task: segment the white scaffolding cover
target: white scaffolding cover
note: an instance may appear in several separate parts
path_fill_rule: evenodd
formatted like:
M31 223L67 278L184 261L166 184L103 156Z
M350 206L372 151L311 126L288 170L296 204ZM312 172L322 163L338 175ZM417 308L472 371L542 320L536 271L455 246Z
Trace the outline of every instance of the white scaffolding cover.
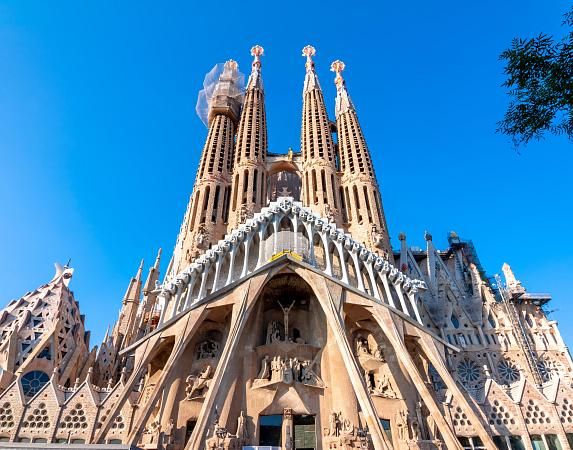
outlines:
M206 74L203 84L203 89L199 92L196 107L196 113L204 124L208 127L208 118L212 100L217 96L223 95L236 99L241 105L243 100L245 76L238 69L238 65L234 60L230 60L224 63L218 63Z

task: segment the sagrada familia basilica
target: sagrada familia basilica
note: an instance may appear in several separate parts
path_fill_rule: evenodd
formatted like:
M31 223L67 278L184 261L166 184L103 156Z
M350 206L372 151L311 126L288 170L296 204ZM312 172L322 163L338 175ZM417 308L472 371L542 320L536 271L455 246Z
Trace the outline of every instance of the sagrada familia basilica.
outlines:
M91 349L78 303L70 287L74 269L58 265L54 279L6 305L0 316L0 448L92 448L188 450L512 449L565 450L573 449L573 362L556 324L543 311L550 296L528 292L505 264L502 277L487 278L472 243L450 232L448 249L436 249L429 233L425 235L426 248L409 246L405 234L399 234L399 245L392 248L370 152L342 75L344 62L331 63L336 87L335 120L330 120L314 63L315 48L305 47L306 66L302 95L301 150L278 155L268 151L261 46L254 46L251 73L244 88L236 61L229 61L210 72L200 96L200 112L209 128L195 183L166 274L159 275L161 253L145 278L143 264L129 283L116 324L97 348Z

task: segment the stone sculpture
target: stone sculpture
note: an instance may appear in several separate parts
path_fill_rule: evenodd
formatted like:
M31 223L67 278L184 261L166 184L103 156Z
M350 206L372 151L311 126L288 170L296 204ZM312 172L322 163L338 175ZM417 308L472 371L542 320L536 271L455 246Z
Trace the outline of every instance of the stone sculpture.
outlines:
M197 347L197 359L201 359L216 358L219 353L219 343L212 340L208 339L199 343Z
M301 359L297 357L290 357L275 356L271 358L269 355L265 355L261 362L261 368L257 377L254 381L254 387L260 387L271 384L280 383L288 384L297 383L301 383L308 386L323 388L325 386L323 382L313 369L316 362L316 357L314 361Z
M186 396L187 400L191 400L195 399L204 398L209 387L211 376L212 378L212 369L210 365L208 365L196 375L189 375L186 380L187 385L186 390Z

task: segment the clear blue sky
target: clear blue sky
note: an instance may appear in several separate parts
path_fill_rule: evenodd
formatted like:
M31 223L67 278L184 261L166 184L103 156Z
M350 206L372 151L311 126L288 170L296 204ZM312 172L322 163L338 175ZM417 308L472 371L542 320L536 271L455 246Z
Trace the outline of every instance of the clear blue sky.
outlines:
M303 60L300 49L309 42L317 48L316 64L331 114L335 104L330 62L338 57L347 63L345 76L374 158L394 246L399 232L404 230L411 245L424 246L423 231L428 230L443 249L450 229L474 241L485 269L492 275L507 261L528 289L553 293L552 310L567 341L573 343L573 323L569 303L573 256L572 145L562 138L551 138L525 148L519 156L495 129L507 103L499 54L515 36L529 36L544 32L562 34L563 2L522 0L373 2L304 2L256 3L124 1L57 2L13 0L0 3L0 298L4 304L52 278L54 262L70 259L76 271L71 285L92 333L92 344L99 344L107 325L114 322L126 287L142 258L151 263L159 246L165 249L164 269L171 254L192 186L206 131L193 109L204 75L216 63L235 58L245 72L249 70L249 47L258 42L266 48L263 66L271 151L282 152L299 146Z

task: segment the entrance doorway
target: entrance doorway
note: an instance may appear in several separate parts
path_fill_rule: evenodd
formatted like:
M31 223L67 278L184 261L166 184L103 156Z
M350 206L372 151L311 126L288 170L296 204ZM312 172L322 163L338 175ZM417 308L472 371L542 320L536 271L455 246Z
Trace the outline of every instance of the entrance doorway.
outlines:
M295 450L316 450L316 437L315 416L311 415L296 415L293 417L294 431L294 446Z
M280 447L282 444L282 423L283 415L269 415L267 416L260 416L259 421L259 432L260 430L259 446L263 446Z

